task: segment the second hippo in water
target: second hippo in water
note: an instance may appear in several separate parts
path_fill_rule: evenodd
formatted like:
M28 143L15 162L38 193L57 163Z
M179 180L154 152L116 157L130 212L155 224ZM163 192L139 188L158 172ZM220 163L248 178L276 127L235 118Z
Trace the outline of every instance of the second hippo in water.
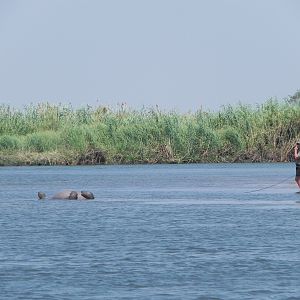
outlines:
M85 200L94 199L94 196L92 192L86 191L77 192L77 191L66 190L58 193L51 197L51 199L57 199L76 200ZM38 198L41 200L46 199L46 194L42 192L38 192Z

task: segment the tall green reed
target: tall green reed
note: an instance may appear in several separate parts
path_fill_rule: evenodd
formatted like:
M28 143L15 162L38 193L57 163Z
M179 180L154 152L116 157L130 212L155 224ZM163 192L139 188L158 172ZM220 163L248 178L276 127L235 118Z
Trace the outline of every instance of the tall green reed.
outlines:
M26 106L23 110L19 110L6 105L0 105L0 154L9 151L13 154L21 151L27 153L47 153L55 151L60 154L73 155L72 162L76 162L76 157L97 149L104 152L109 163L172 162L208 162L231 161L286 161L291 159L291 149L296 140L300 138L300 106L271 99L261 105L251 106L247 105L225 106L217 112L207 112L200 110L194 113L182 114L175 112L160 111L157 107L138 111L129 109L123 106L116 109L111 109L107 107L85 107L76 109L69 105L55 105L47 103Z

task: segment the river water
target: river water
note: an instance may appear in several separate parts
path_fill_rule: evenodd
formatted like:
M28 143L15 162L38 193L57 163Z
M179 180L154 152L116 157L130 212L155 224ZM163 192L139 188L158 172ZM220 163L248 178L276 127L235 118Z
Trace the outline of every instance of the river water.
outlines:
M87 166L73 167L0 167L0 299L70 299L74 300L91 299L212 299L300 299L300 202L300 195L294 182L294 164L192 164L184 165ZM49 196L63 189L91 190L97 199L88 201L54 200L37 201L37 191L43 191Z

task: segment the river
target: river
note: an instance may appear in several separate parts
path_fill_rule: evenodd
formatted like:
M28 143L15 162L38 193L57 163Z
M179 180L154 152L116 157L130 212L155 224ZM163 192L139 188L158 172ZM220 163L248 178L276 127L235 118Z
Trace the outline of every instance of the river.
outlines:
M25 299L70 299L74 300L115 299L195 299L200 300L233 299L300 299L300 202L300 195L293 178L295 170L293 163L281 164L212 164L162 165L27 167L0 167L0 298L8 300ZM43 191L49 196L64 189L87 190L94 192L96 200L37 200L37 191Z

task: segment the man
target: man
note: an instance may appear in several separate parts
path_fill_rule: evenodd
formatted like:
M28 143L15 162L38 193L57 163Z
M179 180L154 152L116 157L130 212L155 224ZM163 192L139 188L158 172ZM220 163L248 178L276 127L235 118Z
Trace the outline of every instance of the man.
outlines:
M297 142L294 148L294 155L296 166L296 173L295 180L299 188L300 188L300 142Z

